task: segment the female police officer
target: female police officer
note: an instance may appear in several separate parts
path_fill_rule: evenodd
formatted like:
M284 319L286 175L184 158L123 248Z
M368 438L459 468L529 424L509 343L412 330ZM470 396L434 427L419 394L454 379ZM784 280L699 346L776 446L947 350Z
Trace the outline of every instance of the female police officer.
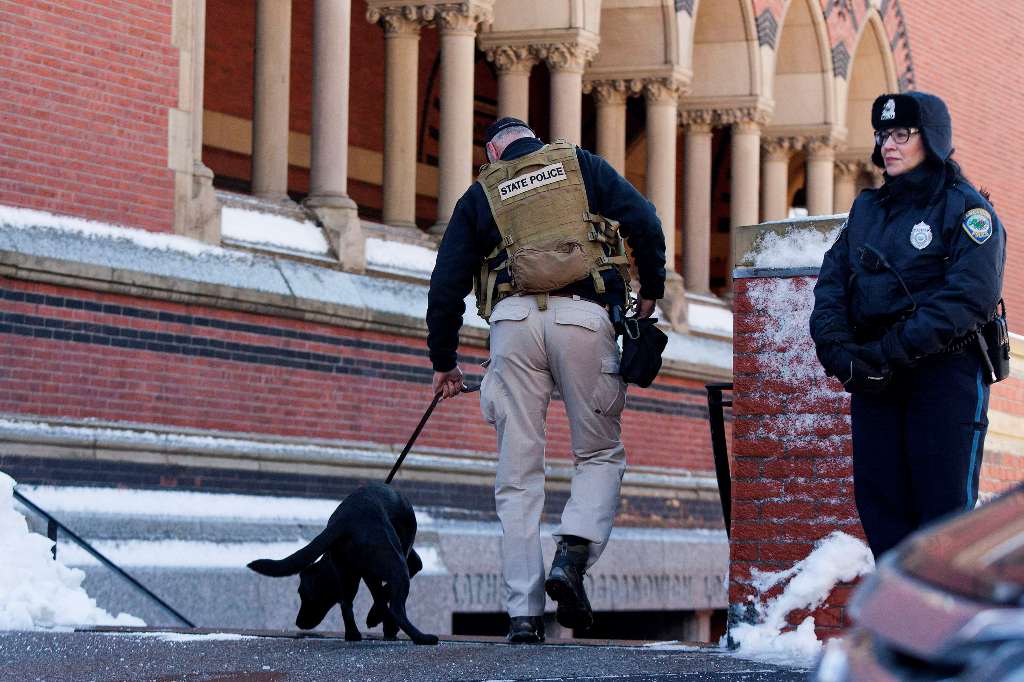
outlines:
M886 171L882 188L862 191L851 208L845 228L824 258L815 292L815 305L810 324L819 359L829 375L837 377L851 394L855 499L874 556L878 557L920 526L944 514L974 507L987 420L988 377L975 332L993 316L1000 296L1005 258L1005 233L989 202L965 179L952 156L951 118L943 101L934 95L911 92L878 97L871 110L876 144L871 160Z

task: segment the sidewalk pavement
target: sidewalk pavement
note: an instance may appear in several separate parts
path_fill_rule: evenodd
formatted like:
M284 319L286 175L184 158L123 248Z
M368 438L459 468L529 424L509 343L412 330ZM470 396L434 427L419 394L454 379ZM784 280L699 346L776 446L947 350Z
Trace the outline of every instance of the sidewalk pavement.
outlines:
M588 640L549 641L546 645L508 645L498 638L445 637L438 646L415 646L407 640L388 642L370 637L361 642L345 642L339 633L304 634L281 631L230 631L136 628L99 628L69 632L0 632L0 679L12 681L81 682L271 682L338 681L397 682L554 680L636 682L704 681L793 682L809 679L809 672L739 659L715 647Z

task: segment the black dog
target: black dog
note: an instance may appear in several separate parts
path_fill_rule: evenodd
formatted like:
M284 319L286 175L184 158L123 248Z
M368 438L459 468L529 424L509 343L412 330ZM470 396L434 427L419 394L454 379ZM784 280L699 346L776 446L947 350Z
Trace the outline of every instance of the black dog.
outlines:
M325 529L305 547L282 560L260 559L247 564L249 568L261 574L276 577L300 574L299 592L301 604L295 624L301 629L315 628L335 604L340 604L345 627L345 640L358 641L362 639L353 615L353 602L361 580L366 583L375 601L367 617L368 628L382 623L385 639L395 639L400 627L416 644L438 644L437 636L422 633L409 622L405 607L411 577L422 569L422 561L412 547L416 532L415 512L407 499L387 484L373 483L357 489L342 502L331 516Z

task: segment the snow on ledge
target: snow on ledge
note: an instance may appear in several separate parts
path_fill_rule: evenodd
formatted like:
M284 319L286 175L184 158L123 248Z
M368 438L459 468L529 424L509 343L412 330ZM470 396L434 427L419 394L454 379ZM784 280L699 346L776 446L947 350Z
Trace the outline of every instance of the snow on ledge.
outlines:
M836 214L826 216L815 216L762 223L759 227L775 226L775 229L767 229L760 232L750 249L739 261L750 267L759 269L820 268L825 252L833 245L846 222L825 233L814 226L826 222L844 220L847 214ZM780 233L779 228L785 228Z
M223 237L246 243L259 244L322 255L326 255L329 250L327 241L321 228L309 220L300 221L281 215L269 212L249 210L231 206L223 206L221 212L221 228Z

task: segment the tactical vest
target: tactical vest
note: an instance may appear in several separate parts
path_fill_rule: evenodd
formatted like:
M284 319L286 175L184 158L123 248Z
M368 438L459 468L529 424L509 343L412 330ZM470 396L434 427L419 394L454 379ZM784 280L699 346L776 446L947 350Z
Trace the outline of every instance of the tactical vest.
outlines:
M487 320L495 304L507 296L522 293L537 294L541 309L546 308L547 294L590 276L598 293L606 292L602 272L614 267L619 268L628 291L628 261L617 222L590 212L575 145L559 140L520 158L492 163L481 168L478 181L482 186L502 241L482 262L480 272L474 279L478 313ZM508 269L510 281L497 283L499 271Z

